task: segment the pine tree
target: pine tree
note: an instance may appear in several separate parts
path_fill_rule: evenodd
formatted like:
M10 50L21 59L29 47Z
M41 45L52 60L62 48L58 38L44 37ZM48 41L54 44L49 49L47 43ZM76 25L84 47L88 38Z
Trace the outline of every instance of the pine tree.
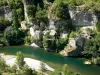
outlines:
M17 52L16 56L17 54L16 61L16 62L20 69L21 68L24 66L25 62L24 61L24 57L22 53L23 52L18 51L20 52Z
M20 28L20 23L19 22L17 13L15 9L13 9L12 12L12 17L13 23L12 21L12 26L14 29L18 29L19 26Z

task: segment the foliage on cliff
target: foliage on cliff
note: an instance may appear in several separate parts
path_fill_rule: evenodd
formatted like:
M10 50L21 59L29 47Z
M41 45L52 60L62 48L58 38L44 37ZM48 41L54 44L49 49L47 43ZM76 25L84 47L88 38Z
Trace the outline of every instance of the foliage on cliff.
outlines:
M96 33L98 34L93 38L89 40L86 40L86 42L84 46L84 49L83 54L90 60L91 60L92 63L100 65L100 33Z

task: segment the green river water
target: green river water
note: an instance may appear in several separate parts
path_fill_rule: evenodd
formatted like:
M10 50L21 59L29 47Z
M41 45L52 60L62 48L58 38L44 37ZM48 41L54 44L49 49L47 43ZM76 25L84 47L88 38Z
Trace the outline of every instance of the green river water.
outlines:
M84 63L84 59L82 58L78 58L64 57L56 53L54 53L48 52L41 48L36 48L24 46L9 46L5 47L0 47L0 53L11 54L11 55L15 55L17 51L19 51L23 52L24 55L35 59L44 61L46 63L50 66L55 69L61 69L61 68L64 64L68 64L69 68L69 70L81 73L81 75L100 75L100 66L92 65L85 65Z

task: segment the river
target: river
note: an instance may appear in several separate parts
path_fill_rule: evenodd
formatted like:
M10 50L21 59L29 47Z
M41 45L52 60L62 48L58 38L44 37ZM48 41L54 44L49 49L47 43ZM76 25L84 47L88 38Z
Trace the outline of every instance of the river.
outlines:
M23 52L23 53L25 56L40 60L44 61L46 63L50 66L55 69L61 69L61 68L64 64L68 64L70 72L71 71L79 72L81 75L100 75L100 67L95 65L85 65L84 63L84 59L82 58L78 58L64 57L57 53L54 53L48 52L41 48L36 48L24 46L7 46L5 47L0 47L0 53L2 53L14 55L17 54L15 53L19 51Z

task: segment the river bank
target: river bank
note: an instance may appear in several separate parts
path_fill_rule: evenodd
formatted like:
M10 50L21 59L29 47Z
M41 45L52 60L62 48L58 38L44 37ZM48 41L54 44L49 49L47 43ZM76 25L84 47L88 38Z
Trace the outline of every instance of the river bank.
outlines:
M41 68L41 64L42 62L41 61L30 58L24 58L24 60L27 66L28 65L31 69L35 70L34 69L37 71L39 71ZM11 66L16 65L16 56L12 55L5 55L4 53L0 53L0 57L3 58L7 65L13 67ZM45 68L50 71L54 71L54 69L49 66L45 63L43 64L45 64Z

